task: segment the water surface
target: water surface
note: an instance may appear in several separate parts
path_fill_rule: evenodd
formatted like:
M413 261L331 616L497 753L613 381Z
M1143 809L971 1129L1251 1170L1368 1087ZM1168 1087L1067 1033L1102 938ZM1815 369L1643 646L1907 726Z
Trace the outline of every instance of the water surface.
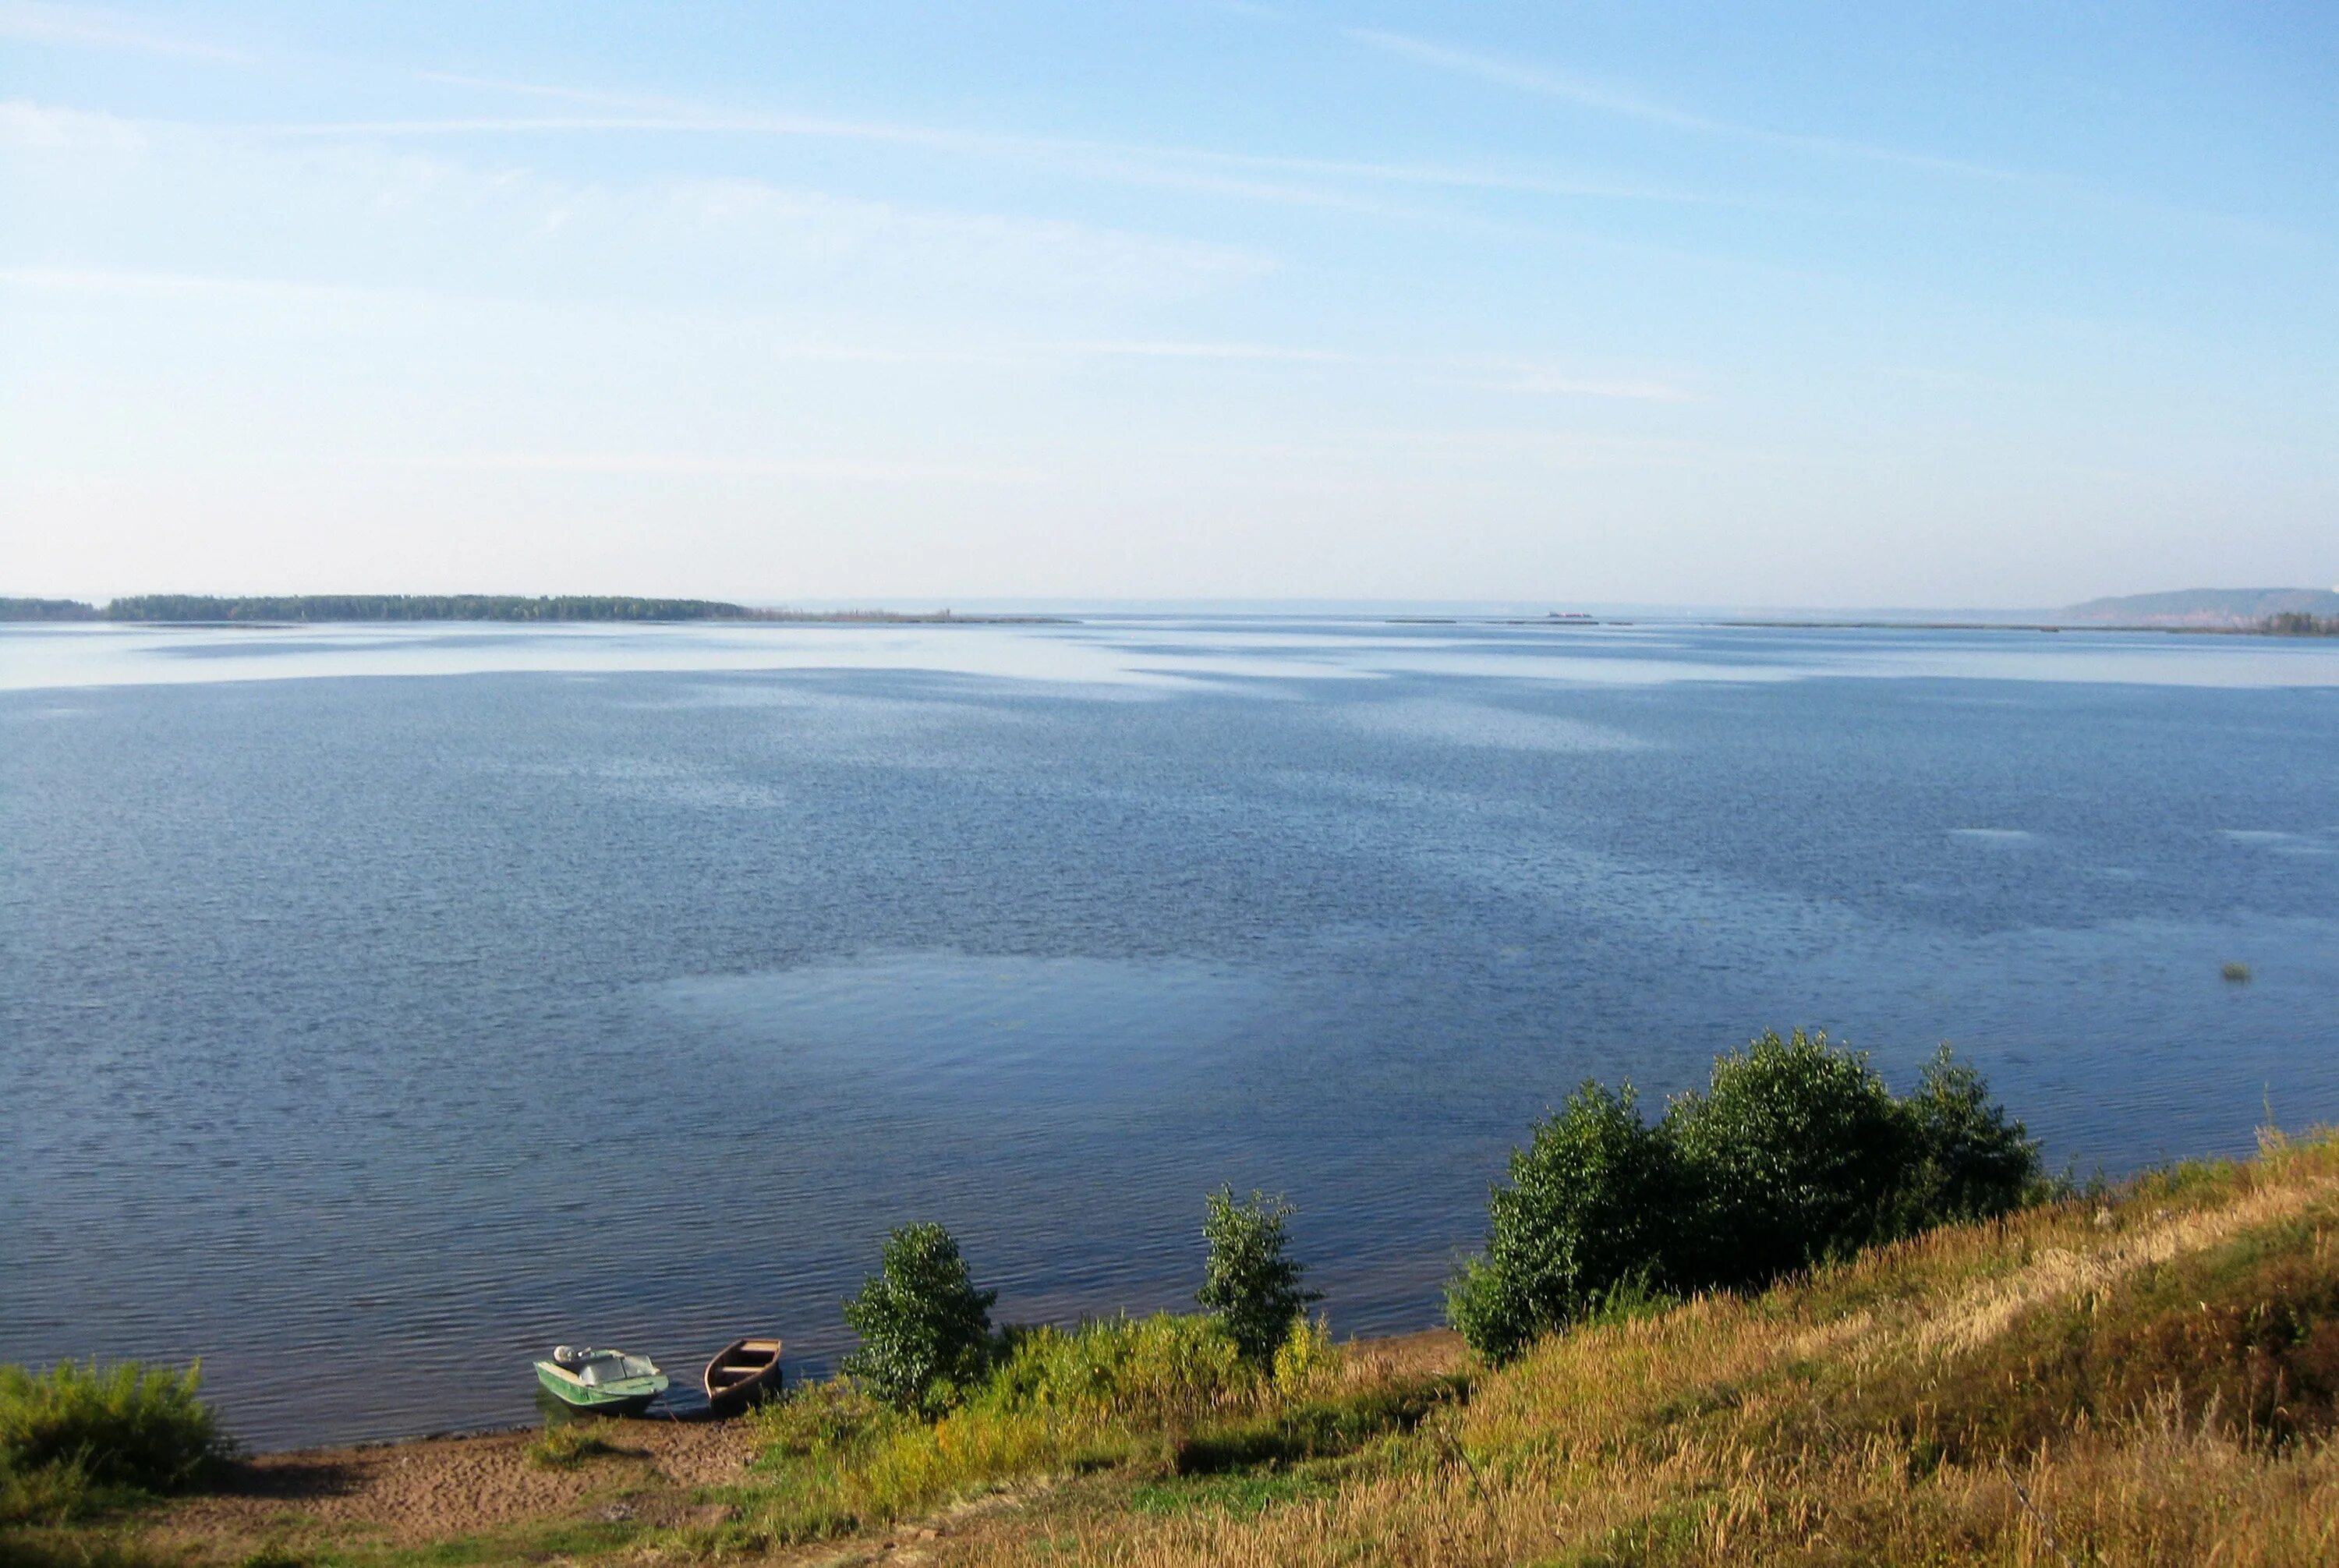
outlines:
M1221 1181L1284 1190L1341 1333L1423 1326L1454 1253L1480 1232L1485 1187L1533 1117L1587 1073L1673 1092L1756 1029L1812 1024L1870 1047L1898 1081L1948 1038L2066 1159L2117 1171L2173 1154L2245 1149L2267 1102L2287 1124L2339 1118L2339 646L2263 639L1937 632L1405 626L1366 621L1148 618L1054 627L18 628L0 643L0 1358L199 1355L238 1432L262 1447L529 1419L528 1357L558 1338L626 1344L683 1373L735 1333L772 1327L814 1366L846 1346L837 1309L893 1223L942 1218L1017 1319L1179 1305L1198 1282L1200 1194Z

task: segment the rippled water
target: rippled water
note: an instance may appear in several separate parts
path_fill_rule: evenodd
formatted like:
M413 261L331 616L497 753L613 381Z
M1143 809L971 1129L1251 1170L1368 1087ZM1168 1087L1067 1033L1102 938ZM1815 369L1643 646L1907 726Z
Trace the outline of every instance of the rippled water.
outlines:
M2245 638L1394 626L1365 622L1156 619L1056 627L6 629L0 647L0 1358L199 1355L238 1432L262 1447L529 1419L529 1357L558 1338L627 1345L682 1373L735 1333L771 1327L815 1366L845 1346L837 1309L893 1223L943 1218L1018 1319L1179 1304L1197 1282L1200 1194L1221 1181L1285 1189L1339 1331L1426 1324L1453 1253L1477 1236L1485 1186L1533 1116L1588 1072L1670 1092L1755 1029L1821 1024L1873 1049L1896 1079L1949 1038L2065 1159L2117 1171L2169 1154L2245 1149L2267 1101L2286 1124L2339 1118L2339 646Z

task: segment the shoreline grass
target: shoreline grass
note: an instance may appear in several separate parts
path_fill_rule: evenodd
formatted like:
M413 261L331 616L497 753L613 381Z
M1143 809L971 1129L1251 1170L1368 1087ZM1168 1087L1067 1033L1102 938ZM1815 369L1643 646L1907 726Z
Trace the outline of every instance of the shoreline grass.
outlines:
M1808 1269L1761 1291L1626 1300L1529 1346L1506 1366L1406 1365L1367 1344L1337 1346L1312 1323L1277 1367L1258 1369L1209 1317L1165 1316L1020 1332L958 1405L933 1421L883 1405L848 1382L817 1385L741 1424L759 1457L722 1484L670 1488L667 1514L625 1527L592 1524L613 1487L652 1485L646 1467L593 1483L570 1512L416 1547L287 1538L280 1550L317 1565L536 1561L553 1539L576 1561L792 1561L811 1548L873 1557L884 1542L912 1543L924 1563L1177 1568L1189 1564L1660 1564L1916 1563L1933 1564L2323 1563L2339 1554L2339 1139L2269 1136L2255 1159L2190 1161L1992 1219L1929 1231ZM229 1568L257 1543L170 1536L171 1503L134 1514L11 1533L25 1562Z

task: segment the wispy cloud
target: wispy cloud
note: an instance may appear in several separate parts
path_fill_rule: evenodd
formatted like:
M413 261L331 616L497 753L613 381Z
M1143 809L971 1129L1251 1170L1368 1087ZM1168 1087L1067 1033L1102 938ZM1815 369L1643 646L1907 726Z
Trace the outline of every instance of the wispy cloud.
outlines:
M1691 393L1671 383L1647 380L1591 378L1532 368L1487 383L1492 389L1529 394L1605 399L1633 401L1680 402L1691 400Z
M252 57L245 52L208 42L153 31L141 22L102 8L26 0L10 0L0 5L0 37L48 44L147 53L232 64L248 63Z
M426 291L259 277L216 276L138 269L38 266L0 267L0 289L104 297L175 300L241 300L273 305L297 301L319 303L377 305L392 301L421 301L439 298Z
M1480 366L1447 360L1364 355L1320 349L1237 341L1140 340L1080 342L1066 346L1076 354L1109 357L1345 366L1436 385L1469 386L1482 390L1545 396L1593 398L1630 401L1682 402L1693 400L1690 391L1659 380L1588 376L1543 365L1496 366L1491 372Z
M492 453L433 459L419 466L469 471L559 473L664 478L706 478L787 479L873 483L1023 485L1044 482L1045 476L1034 469L913 460L744 456L675 451L655 452L542 451Z
M259 133L285 137L419 137L479 133L739 133L856 141L977 155L1043 161L1079 173L1124 182L1173 186L1271 202L1419 216L1323 186L1261 182L1206 173L1209 170L1292 175L1314 180L1473 192L1502 191L1576 199L1732 206L1761 204L1741 194L1707 192L1627 181L1529 171L1471 168L1428 163L1345 159L993 132L908 123L739 110L635 94L444 73L422 73L421 79L438 84L609 110L602 114L522 116L470 115L255 127Z
M1070 344L1073 352L1088 355L1151 359L1340 363L1354 362L1354 356L1327 350L1242 342L1156 340L1107 340Z
M420 313L449 321L492 320L508 326L517 312L559 321L580 314L606 330L622 321L665 335L703 333L765 361L913 369L1043 369L1085 360L1331 369L1386 380L1546 397L1668 403L1693 400L1692 392L1658 379L1591 375L1548 365L1493 363L1448 358L1363 354L1310 346L1229 340L1142 338L1072 340L997 338L956 341L856 341L800 337L791 320L758 311L695 311L631 308L603 301L567 303L264 276L230 276L130 268L0 266L0 291L152 301L202 309L248 308L281 322L297 311L307 324L375 331L406 331ZM653 458L609 458L610 472L646 471ZM524 467L537 459L514 457L506 466ZM585 330L581 321L570 321L560 331Z
M148 138L138 123L113 115L48 106L18 100L0 102L0 147L48 151L104 149L127 152L145 146Z
M1350 28L1345 34L1354 41L1414 63L1621 117L1693 133L1752 143L1830 157L1867 161L2001 182L2028 181L2035 176L1972 162L1893 148L1843 138L1785 132L1727 121L1672 105L1541 64L1474 52L1403 34L1371 28Z

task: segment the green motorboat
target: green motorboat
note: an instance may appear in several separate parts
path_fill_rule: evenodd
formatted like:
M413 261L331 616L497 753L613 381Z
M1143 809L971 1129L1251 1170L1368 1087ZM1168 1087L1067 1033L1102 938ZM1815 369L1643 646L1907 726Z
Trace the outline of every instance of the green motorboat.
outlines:
M637 1415L668 1387L668 1378L647 1358L617 1350L558 1346L550 1358L534 1363L540 1384L557 1398L575 1408L609 1415Z

